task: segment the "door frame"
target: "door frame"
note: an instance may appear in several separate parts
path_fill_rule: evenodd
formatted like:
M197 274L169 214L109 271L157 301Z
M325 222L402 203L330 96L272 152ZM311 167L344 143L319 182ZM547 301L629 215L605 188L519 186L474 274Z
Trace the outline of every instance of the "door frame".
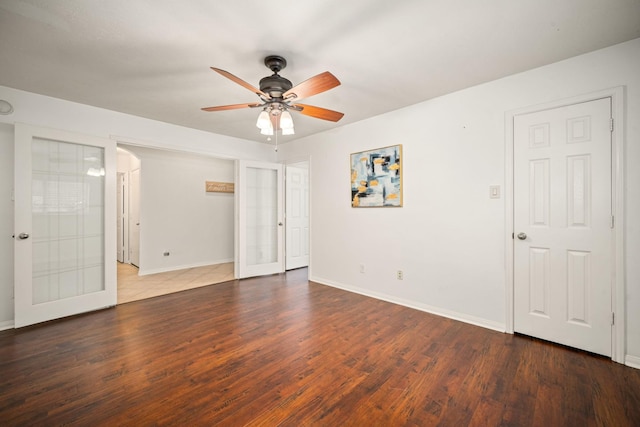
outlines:
M612 213L614 217L613 242L611 249L612 261L612 310L615 320L612 325L612 339L611 348L612 360L619 363L625 363L626 341L626 327L624 265L624 229L625 225L624 212L624 123L625 87L621 86L533 106L525 107L505 112L505 217L506 221L505 234L505 267L506 281L505 292L506 302L505 328L507 333L514 334L514 238L514 142L514 116L536 112L604 98L611 98L613 124L612 137L612 162L611 166L612 182Z

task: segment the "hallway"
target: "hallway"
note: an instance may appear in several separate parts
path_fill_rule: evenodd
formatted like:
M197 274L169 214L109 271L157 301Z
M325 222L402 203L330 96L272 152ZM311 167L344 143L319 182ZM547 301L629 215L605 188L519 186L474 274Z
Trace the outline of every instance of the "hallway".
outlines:
M117 284L118 288L117 295L118 304L145 299L180 291L234 280L234 263L228 263L205 266L148 275L138 277L138 268L130 264L118 263L117 270Z

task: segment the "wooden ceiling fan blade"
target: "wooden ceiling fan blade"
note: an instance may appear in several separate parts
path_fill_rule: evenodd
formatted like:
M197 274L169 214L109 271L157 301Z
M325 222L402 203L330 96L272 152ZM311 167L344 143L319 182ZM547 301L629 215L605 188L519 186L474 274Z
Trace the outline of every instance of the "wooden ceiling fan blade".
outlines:
M236 76L224 70L213 67L209 67L213 70L233 81L238 84L251 91L259 96L266 97L264 98L270 99L270 96L259 89L250 84Z
M301 104L295 104L291 106L293 106L296 110L302 114L312 117L335 122L339 121L344 115L344 113L339 112L319 107L309 105Z
M286 91L283 95L284 99L292 97L296 99L300 99L312 96L331 89L341 84L339 80L334 75L327 71L310 78Z
M237 104L211 107L201 108L204 111L212 112L215 111L221 111L238 109L247 108L252 108L261 106L263 104L257 103L245 103L241 104Z

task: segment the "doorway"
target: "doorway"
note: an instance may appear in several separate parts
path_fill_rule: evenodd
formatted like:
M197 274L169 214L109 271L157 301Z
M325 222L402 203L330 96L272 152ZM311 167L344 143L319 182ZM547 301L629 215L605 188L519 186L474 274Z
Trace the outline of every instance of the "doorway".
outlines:
M156 296L233 279L233 226L234 216L233 193L208 190L207 182L234 183L234 161L199 154L132 145L121 142L119 170L128 183L121 192L128 195L122 199L127 208L122 215L121 226L129 230L121 234L127 248L121 250L125 264L118 264L118 302L122 303Z

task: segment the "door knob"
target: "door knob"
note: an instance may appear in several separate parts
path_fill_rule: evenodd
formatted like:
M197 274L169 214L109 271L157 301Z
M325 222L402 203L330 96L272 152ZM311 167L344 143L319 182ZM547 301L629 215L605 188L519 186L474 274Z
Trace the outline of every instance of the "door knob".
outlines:
M525 240L527 238L527 234L523 232L522 232L517 235L518 239L523 240Z
M25 233L20 233L18 236L19 239L23 240L29 238L29 234Z

